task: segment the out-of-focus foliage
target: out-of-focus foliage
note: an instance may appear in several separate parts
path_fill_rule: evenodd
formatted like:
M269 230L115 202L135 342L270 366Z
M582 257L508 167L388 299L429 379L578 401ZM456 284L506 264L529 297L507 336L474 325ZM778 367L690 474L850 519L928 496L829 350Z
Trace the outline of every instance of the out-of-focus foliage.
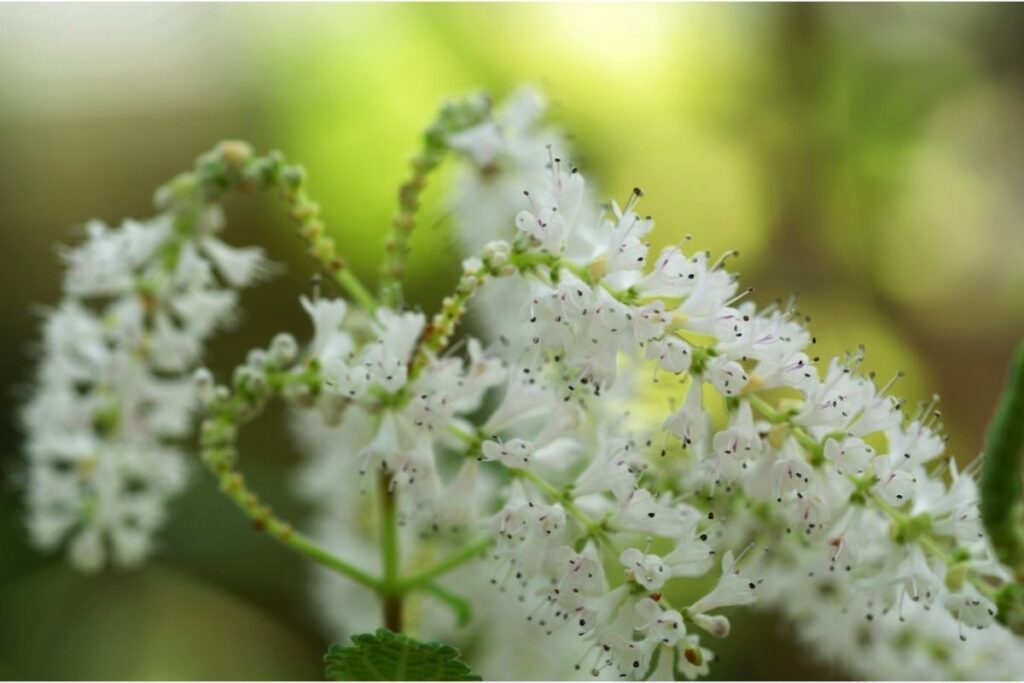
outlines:
M656 218L655 246L677 242L690 232L699 248L742 251L736 267L764 301L800 290L800 311L812 315L822 357L866 344L868 366L884 376L907 370L900 393L921 399L939 391L953 450L967 460L977 452L1011 350L1024 330L1024 60L1021 51L1024 11L1015 6L800 6L641 5L11 6L0 7L0 249L5 296L0 300L4 415L0 512L0 678L316 678L327 639L305 601L305 566L251 532L201 475L182 501L156 561L139 573L85 578L25 548L18 498L18 440L12 410L31 357L32 303L54 301L59 286L54 244L74 240L85 219L149 214L151 191L219 138L248 138L261 148L279 147L308 167L314 194L358 274L373 279L396 189L421 129L446 95L483 88L499 95L525 81L547 89L556 121L574 136L574 160L612 197L624 198L634 185L645 189L644 207ZM246 299L252 313L241 328L249 339L266 340L279 329L306 329L296 300L309 275L297 244L269 203L239 202L229 219L239 241L265 243L290 272ZM785 626L759 615L738 623L712 674L726 678L831 676L788 642ZM428 193L410 267L410 304L432 307L455 281L457 258L445 225L444 175ZM300 518L284 473L298 457L273 413L243 443L249 477L284 513ZM224 371L246 350L237 336L215 346L214 365Z

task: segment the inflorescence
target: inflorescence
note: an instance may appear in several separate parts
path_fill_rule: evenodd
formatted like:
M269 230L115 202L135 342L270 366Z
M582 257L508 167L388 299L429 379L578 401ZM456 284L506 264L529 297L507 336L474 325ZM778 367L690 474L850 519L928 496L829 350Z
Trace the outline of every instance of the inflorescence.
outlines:
M647 242L655 221L639 212L643 193L635 188L623 203L599 204L551 131L541 127L543 106L535 93L522 91L497 113L481 98L449 106L431 129L401 198L378 297L348 273L304 189L302 170L233 142L221 146L158 194L159 215L114 229L93 222L84 245L67 251L63 301L45 316L39 377L25 412L30 537L43 549L67 544L71 562L83 569L139 562L149 553L169 501L186 483L184 450L202 412L202 461L257 527L387 601L424 591L455 607L472 582L442 583L451 570L485 575L491 591L522 603L523 622L495 619L495 627L582 639L576 670L597 676L644 678L661 665L689 678L706 673L714 656L705 643L731 631L725 609L761 601L791 617L813 648L867 675L1013 675L1013 655L984 656L1014 638L997 620L996 594L1011 576L996 559L979 519L973 465L962 472L946 455L934 403L911 411L890 391L859 371L864 350L822 363L812 352L814 337L791 303L759 308L720 256L690 249L690 238L652 254ZM232 190L277 192L318 262L352 302L318 293L300 300L314 331L304 346L286 332L250 354L226 385L201 366L205 341L238 317L238 292L274 272L260 249L231 247L220 239L222 197ZM237 431L274 398L290 404L311 456L302 491L326 515L345 524L345 540L329 553L330 532L303 537L248 489L238 469ZM394 305L424 177L450 152L461 164L452 206L461 240L477 254L466 259L455 290L432 317ZM365 522L370 500L392 510L399 526L380 579L373 574L375 545L358 539L386 535L386 517ZM632 407L655 384L675 386L673 407L656 416ZM470 306L483 323L481 338L451 344ZM433 556L444 548L457 548L447 561ZM363 560L341 560L350 549Z

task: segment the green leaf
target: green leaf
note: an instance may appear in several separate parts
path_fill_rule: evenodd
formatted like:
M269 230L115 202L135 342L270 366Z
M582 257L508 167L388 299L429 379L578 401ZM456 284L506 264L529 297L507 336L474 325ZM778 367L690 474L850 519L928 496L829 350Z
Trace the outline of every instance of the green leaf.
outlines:
M374 633L352 636L352 644L346 646L332 645L325 656L326 674L329 679L341 681L467 681L480 680L465 662L459 659L459 651L451 646L435 642L424 643L383 628Z
M1021 491L1020 457L1024 442L1024 344L1020 344L1012 361L1006 388L1001 397L987 435L981 481L981 499L980 503L982 519L999 557L1012 566L1020 564L1024 558L1024 548L1017 522L1020 515Z

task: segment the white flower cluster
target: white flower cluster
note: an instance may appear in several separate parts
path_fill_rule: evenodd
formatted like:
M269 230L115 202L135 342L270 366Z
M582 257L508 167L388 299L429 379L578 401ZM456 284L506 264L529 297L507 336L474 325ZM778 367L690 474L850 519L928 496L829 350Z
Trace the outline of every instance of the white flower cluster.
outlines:
M468 120L445 140L470 161L455 203L457 221L477 255L465 260L459 283L434 317L382 305L348 275L301 185L301 173L228 145L222 151L243 186L271 187L283 193L315 257L361 306L318 295L300 301L312 320L313 336L305 350L286 332L236 370L232 388L217 386L206 369L187 382L207 336L234 316L238 289L260 278L268 268L259 249L233 249L215 237L220 215L207 202L113 231L96 225L87 244L70 253L65 302L47 318L38 387L24 414L29 434L31 529L38 544L53 548L69 535L72 561L84 568L141 559L184 475L177 441L191 433L194 405L204 403L203 461L255 526L346 577L317 578L318 602L339 626L363 630L373 625L374 598L427 601L421 630L458 638L459 628L434 618L436 606L486 602L476 634L496 665L516 660L517 629L577 645L580 674L609 678L698 677L714 658L705 638L729 635L727 609L760 601L790 616L817 650L867 674L925 676L935 672L1007 675L1010 657L979 670L995 645L1016 641L996 620L995 593L1009 577L980 525L974 476L941 461L944 449L932 404L907 418L902 403L858 371L863 352L820 365L807 351L815 340L791 306L755 307L721 259L681 243L650 254L651 217L637 213L642 191L601 208L580 175L554 148L539 145L540 102L524 91L494 120L477 107L448 109L448 123ZM235 466L237 431L275 395L300 408L294 430L311 453L299 487L316 506L315 535L329 550L317 549L248 490ZM483 295L486 340L447 344L469 301ZM654 416L636 409L655 385L672 389L671 408ZM382 292L394 293L408 234L396 237ZM424 176L415 175L395 228L409 231ZM417 173L438 163L434 137ZM478 591L486 583L506 594L493 602ZM212 168L206 180L219 187L222 168ZM464 564L484 551L490 562Z
M238 291L269 273L260 248L233 248L215 236L223 221L217 205L192 206L189 213L169 210L145 222L127 221L117 230L91 221L84 244L61 254L67 266L62 303L45 314L38 377L22 415L27 438L29 531L33 542L42 549L54 549L67 539L71 563L84 570L98 570L109 560L121 565L133 565L149 555L154 533L163 523L167 501L185 484L186 468L179 442L194 432L195 391L190 376L211 333L235 319Z
M303 298L302 303L312 319L315 332L307 360L321 369L322 391L307 401L299 395L300 404L314 400L327 426L337 425L346 435L345 445L351 460L329 466L342 467L356 462L366 490L372 487L367 475L384 470L390 474L390 485L401 503L403 516L412 517L424 532L457 532L468 528L476 518L477 504L474 495L477 464L471 460L461 465L451 482L444 484L439 474L436 450L457 441L451 430L467 425L464 416L478 409L487 389L503 382L507 373L501 360L486 352L476 340L469 340L466 361L459 357L434 358L415 366L413 354L426 322L424 314L378 309L372 320L349 310L341 299L320 299L313 301ZM322 480L327 494L338 480L352 475L350 466ZM315 487L306 492L316 497Z
M645 671L654 648L681 643L687 660L698 659L695 636L685 636L687 623L719 636L729 631L724 617L707 613L728 605L745 604L766 591L771 603L794 618L826 655L841 653L854 670L873 675L949 675L951 670L1006 678L1016 664L986 657L995 642L1012 642L1015 636L995 622L995 590L1011 576L995 559L981 526L973 472L958 473L954 461L945 459L933 404L907 418L902 403L857 371L864 352L831 361L821 373L807 351L814 338L791 308L757 309L718 259L672 246L651 259L644 239L654 223L635 211L638 190L621 209L613 201L609 215L592 204L579 174L552 153L546 181L525 190L510 258L532 289L519 314L505 329L529 329L528 349L511 351L530 376L507 387L505 404L532 390L517 403L545 417L540 433L490 419L480 433L504 436L483 443L482 455L516 470L528 469L557 440L559 453L580 456L555 492L517 476L506 505L493 524L500 556L518 580L543 585L537 622L572 622L596 644L594 673L610 665L624 675ZM660 423L683 446L683 466L664 466L666 448L626 436L594 403L625 368L635 391L643 358L654 363L658 372L681 377L680 406ZM666 580L707 572L717 551L723 551L720 584L710 595L676 611L661 596ZM754 542L768 551L737 574L731 552ZM626 570L627 583L612 589L604 575L611 551ZM574 404L580 406L563 433L555 427ZM562 398L564 407L537 399L546 391ZM831 629L818 628L838 612L855 618L836 618ZM880 629L865 648L864 628ZM990 636L971 638L975 629L989 629ZM807 584L824 585L819 596Z

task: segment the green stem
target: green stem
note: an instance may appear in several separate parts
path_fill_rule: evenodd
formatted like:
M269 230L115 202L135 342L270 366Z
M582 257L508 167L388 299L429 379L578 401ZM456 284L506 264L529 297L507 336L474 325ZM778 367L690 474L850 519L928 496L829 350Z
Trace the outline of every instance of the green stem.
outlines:
M483 121L489 113L486 101L472 98L444 105L433 123L425 130L421 151L411 160L412 174L400 187L398 192L399 208L392 222L392 228L385 243L385 254L380 271L380 297L385 306L394 306L399 302L411 236L416 224L415 218L429 175L440 165L448 151L448 139L452 134L476 125Z
M490 538L483 538L466 545L435 564L401 581L398 587L398 591L405 592L421 588L431 582L438 577L479 556L494 544L494 540Z
M336 273L335 278L339 284L353 299L362 309L371 312L375 311L377 307L377 303L373 296L353 273L347 269Z
M431 355L445 348L450 340L452 334L466 312L467 303L493 273L489 266L485 265L476 271L463 274L453 293L443 299L440 310L432 317L431 322L425 331L412 364L411 377L415 378L429 360Z
M551 499L560 502L564 497L562 492L537 474L529 470L515 468L508 470L515 476L529 481Z
M351 298L370 313L376 310L377 303L372 294L348 268L338 254L334 239L326 234L326 226L321 218L319 205L310 198L305 187L306 175L302 166L286 164L283 155L276 151L258 157L247 143L236 141L223 141L215 148L199 157L193 170L179 175L158 191L159 202L170 207L177 215L187 215L208 203L218 201L227 193L275 192L287 207L289 216L297 226L299 235L308 243L310 255Z
M292 525L274 514L270 508L261 502L258 496L248 489L241 474L231 470L224 470L219 474L220 490L230 497L252 522L255 529L265 531L275 540L292 549L372 590L379 591L382 585L380 580L333 554L308 537L294 530Z
M201 430L201 460L209 471L217 478L221 492L231 499L251 521L254 528L268 533L273 539L346 577L379 593L383 586L382 581L333 554L308 537L294 530L291 524L274 514L271 508L262 502L258 495L249 489L242 474L235 469L238 432L242 423L256 414L270 396L282 393L293 384L302 384L312 388L318 386L320 379L316 372L296 372L278 368L266 367L266 383L258 390L246 384L237 384L234 391L218 399L207 407L208 413Z
M454 593L435 583L430 583L422 587L422 590L432 595L452 608L457 618L457 625L461 627L468 625L472 618L472 605L468 600Z
M789 415L774 408L766 401L755 394L747 394L746 398L754 408L773 424L785 424L788 428L790 433L800 445L807 449L811 454L815 464L823 462L823 446L806 432L802 427L792 424Z
M449 424L447 428L450 433L464 442L468 447L472 448L478 446L482 440L480 436L466 431L454 424Z
M440 163L444 155L444 148L436 149L427 144L421 153L411 161L412 175L398 188L399 208L391 223L392 229L385 243L385 255L380 268L380 299L385 306L394 306L400 298L402 281L408 256L411 236L416 224L415 217L419 206L422 193L426 186L428 176Z

